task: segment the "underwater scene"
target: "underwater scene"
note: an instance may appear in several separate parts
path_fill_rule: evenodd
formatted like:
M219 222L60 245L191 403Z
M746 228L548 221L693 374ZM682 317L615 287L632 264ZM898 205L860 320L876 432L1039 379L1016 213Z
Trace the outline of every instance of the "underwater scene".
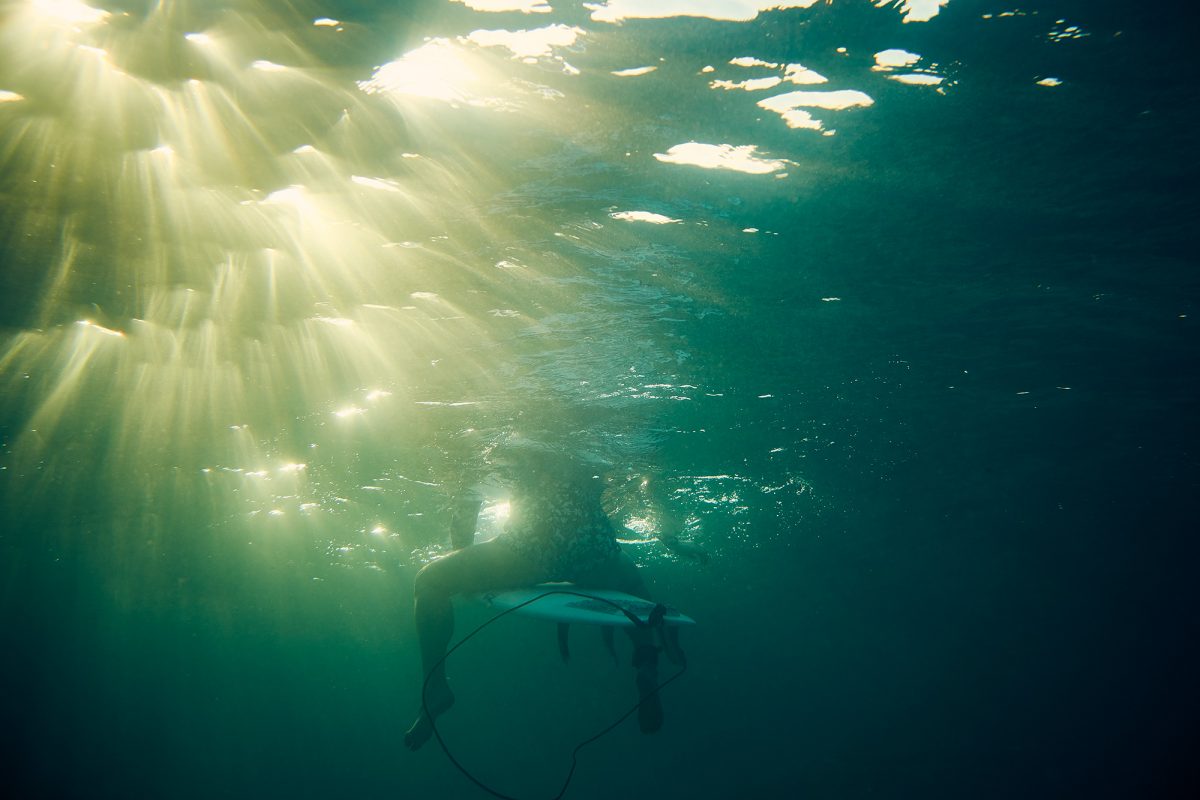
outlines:
M1200 151L1196 48L1183 8L1090 0L0 0L0 728L9 789L19 798L976 798L1193 797L1200 790L1197 565ZM524 602L557 581L594 594ZM613 604L644 597L636 624Z

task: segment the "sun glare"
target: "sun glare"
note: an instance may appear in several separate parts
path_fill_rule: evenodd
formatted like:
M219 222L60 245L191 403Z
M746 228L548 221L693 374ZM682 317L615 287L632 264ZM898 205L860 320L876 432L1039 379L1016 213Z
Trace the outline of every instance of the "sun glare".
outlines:
M371 79L360 83L360 89L369 94L405 95L434 99L452 103L467 103L476 104L482 102L476 93L483 82L477 67L472 65L466 51L449 39L432 39L420 47L377 69Z
M413 376L429 373L424 385L488 386L489 287L514 287L531 278L532 270L504 273L467 256L446 235L444 219L472 226L466 196L488 180L487 170L446 152L434 116L425 117L420 137L406 133L412 102L426 99L489 108L511 62L493 48L457 40L433 40L398 58L361 84L304 66L318 62L310 38L350 36L337 20L298 18L289 33L255 21L253 2L205 14L202 29L164 4L120 15L73 0L27 0L0 23L6 61L23 67L0 83L0 163L11 186L27 186L28 203L7 206L29 276L14 275L12 286L28 286L28 329L6 335L0 355L0 381L26 420L9 443L12 469L48 493L63 489L40 476L62 475L72 464L103 461L113 496L137 504L169 486L181 466L229 503L288 510L267 488L252 496L222 475L269 485L308 472L307 462L282 460L274 451L299 419L337 420L338 437L399 423ZM555 45L523 38L530 53L543 54ZM124 488L125 475L144 475L138 491ZM478 286L479 300L458 290L465 280ZM291 453L317 444L310 440L289 443Z
M618 246L641 252L646 237L704 230L706 220L653 198L623 206L580 195L578 217L566 220L523 201L523 169L546 170L545 141L569 154L566 169L588 175L587 148L611 146L597 138L581 150L574 135L601 129L612 100L590 96L579 67L601 47L597 25L542 24L551 3L480 0L450 9L472 20L454 32L378 54L389 38L360 24L295 12L291 5L258 0L205 3L105 3L111 11L74 0L25 0L0 19L0 165L7 190L6 293L12 317L0 343L0 400L12 421L3 452L21 502L38 497L70 527L73 493L103 498L124 531L208 519L317 531L328 509L369 508L372 525L382 502L397 502L388 473L346 483L357 452L386 441L400 459L438 451L437 434L494 411L488 403L520 389L537 398L563 391L615 396L588 383L596 364L627 342L576 341L565 331L595 304L592 269ZM782 178L793 163L748 143L665 142L641 153L641 168L688 179L726 178L701 169ZM799 66L748 57L712 77L755 115L754 101L785 83L817 83L825 79ZM628 52L588 76L635 91L673 79L677 64ZM855 95L794 93L784 114L863 105ZM752 0L720 4L718 18L752 18L772 4ZM651 297L640 276L631 297ZM444 478L425 476L411 484L434 487ZM554 352L554 370L532 363ZM499 503L487 513L501 521L508 507ZM638 4L607 3L613 14ZM145 540L121 533L130 549Z
M89 25L101 22L111 16L109 12L89 6L77 0L30 0L31 11L38 17L49 22L54 22L69 25Z

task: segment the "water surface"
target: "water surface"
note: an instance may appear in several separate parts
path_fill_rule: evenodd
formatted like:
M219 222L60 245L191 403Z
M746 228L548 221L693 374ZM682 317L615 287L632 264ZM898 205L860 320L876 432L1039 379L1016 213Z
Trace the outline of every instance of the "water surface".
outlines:
M447 549L447 506L490 446L517 433L613 463L607 509L658 592L702 622L688 640L691 670L666 690L667 727L647 738L629 723L586 751L568 797L1165 796L1197 786L1187 747L1197 708L1191 495L1196 491L1196 96L1180 21L1115 2L640 0L346 2L8 2L0 19L0 570L6 647L5 745L34 797L481 796L433 746L413 756L400 746L419 682L410 600L414 572ZM444 721L456 753L507 794L551 796L569 765L571 747L626 708L632 689L587 636L566 669L545 626L504 622L454 658L460 705ZM678 558L656 540L672 533L708 552L707 565ZM488 618L484 608L463 605L463 632Z

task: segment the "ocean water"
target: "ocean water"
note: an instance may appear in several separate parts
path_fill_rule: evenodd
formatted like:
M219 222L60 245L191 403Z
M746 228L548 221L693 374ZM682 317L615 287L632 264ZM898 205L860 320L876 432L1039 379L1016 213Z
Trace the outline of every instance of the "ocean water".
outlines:
M0 619L4 642L3 749L8 780L20 797L484 797L432 743L414 754L402 746L422 681L411 614L415 571L447 550L448 506L494 445L517 435L610 462L609 515L657 594L699 620L685 635L689 671L662 691L667 724L651 737L629 721L582 752L567 798L1170 797L1197 791L1196 489L1198 99L1186 26L1172 8L1064 0L657 0L179 1L8 0L0 8ZM455 757L508 796L552 798L570 769L572 747L623 713L636 698L628 668L614 668L591 631L574 631L572 664L561 664L549 625L505 617L455 654L449 666L459 703L440 724ZM706 563L681 557L658 541L673 534L708 554ZM491 617L480 603L462 602L459 635ZM482 534L502 526L501 504L486 509Z

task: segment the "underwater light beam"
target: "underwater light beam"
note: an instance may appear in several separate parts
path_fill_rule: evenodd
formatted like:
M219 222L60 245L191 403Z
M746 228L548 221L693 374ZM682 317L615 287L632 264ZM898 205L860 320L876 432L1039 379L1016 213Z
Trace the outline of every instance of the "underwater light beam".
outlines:
M56 22L68 25L76 25L95 24L103 21L111 16L110 12L92 7L76 0L31 0L30 9L36 16L48 22Z

